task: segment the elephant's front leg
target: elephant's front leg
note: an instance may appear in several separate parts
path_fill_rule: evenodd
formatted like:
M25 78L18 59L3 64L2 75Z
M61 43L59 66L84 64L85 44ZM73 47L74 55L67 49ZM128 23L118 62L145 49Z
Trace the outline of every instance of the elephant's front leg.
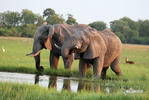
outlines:
M79 64L79 68L80 76L82 77L86 76L87 68L87 63L82 59L80 59Z
M52 50L50 53L50 59L49 60L50 64L50 68L57 69L58 68L59 56L59 55L54 54Z
M93 71L94 75L97 79L100 78L103 67L104 59L103 57L97 57L99 58L95 58L93 62Z
M40 54L36 56L34 56L36 68L38 71L43 71L44 70L43 66L40 66Z
M105 79L106 77L106 73L109 67L108 65L107 67L103 67L101 75L102 79Z

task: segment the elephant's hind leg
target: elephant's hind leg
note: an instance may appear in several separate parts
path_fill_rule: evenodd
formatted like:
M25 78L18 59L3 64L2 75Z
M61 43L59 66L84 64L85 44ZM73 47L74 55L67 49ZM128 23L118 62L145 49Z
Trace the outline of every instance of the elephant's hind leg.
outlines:
M112 62L111 67L111 68L117 75L121 75L122 73L121 69L120 68L120 56L119 56Z
M50 55L50 60L49 58L50 64L50 68L57 69L58 68L59 56L54 54L51 50Z

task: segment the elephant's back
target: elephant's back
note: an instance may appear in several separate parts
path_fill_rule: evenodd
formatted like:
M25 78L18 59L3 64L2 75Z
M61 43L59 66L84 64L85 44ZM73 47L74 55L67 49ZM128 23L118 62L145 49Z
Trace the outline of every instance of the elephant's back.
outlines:
M58 40L60 40L63 44L65 40L66 41L70 36L71 38L72 34L79 32L77 31L82 31L88 29L92 28L91 27L87 25L83 24L75 25L61 24L56 24L54 25L56 32L57 37L58 35Z
M87 25L83 24L75 25L61 24L56 24L54 25L53 25L55 29L55 32L52 38L52 42L58 44L56 45L62 46L64 42L68 40L71 36L79 31L83 31L84 30L92 28L91 27Z

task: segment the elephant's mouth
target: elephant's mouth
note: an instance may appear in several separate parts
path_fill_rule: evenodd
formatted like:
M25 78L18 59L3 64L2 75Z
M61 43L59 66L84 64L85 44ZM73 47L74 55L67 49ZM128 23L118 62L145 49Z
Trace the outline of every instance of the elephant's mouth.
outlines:
M36 56L40 54L41 50L37 51L39 52L34 53L32 52L25 55L27 56Z

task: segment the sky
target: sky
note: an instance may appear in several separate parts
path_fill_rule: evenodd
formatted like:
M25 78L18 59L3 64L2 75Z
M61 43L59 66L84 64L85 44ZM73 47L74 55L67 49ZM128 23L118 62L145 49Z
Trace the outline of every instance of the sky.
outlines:
M149 0L0 0L0 12L8 11L16 11L21 12L23 8L24 9L28 9L32 11L34 13L42 15L43 11L47 8L51 8L55 10L55 12L59 14L63 14L66 19L67 17L68 12L69 13L72 14L79 24L87 24L91 23L95 21L103 21L107 23L109 26L109 22L115 20L117 20L125 16L126 16L136 21L139 19L146 20L144 19L149 19Z

